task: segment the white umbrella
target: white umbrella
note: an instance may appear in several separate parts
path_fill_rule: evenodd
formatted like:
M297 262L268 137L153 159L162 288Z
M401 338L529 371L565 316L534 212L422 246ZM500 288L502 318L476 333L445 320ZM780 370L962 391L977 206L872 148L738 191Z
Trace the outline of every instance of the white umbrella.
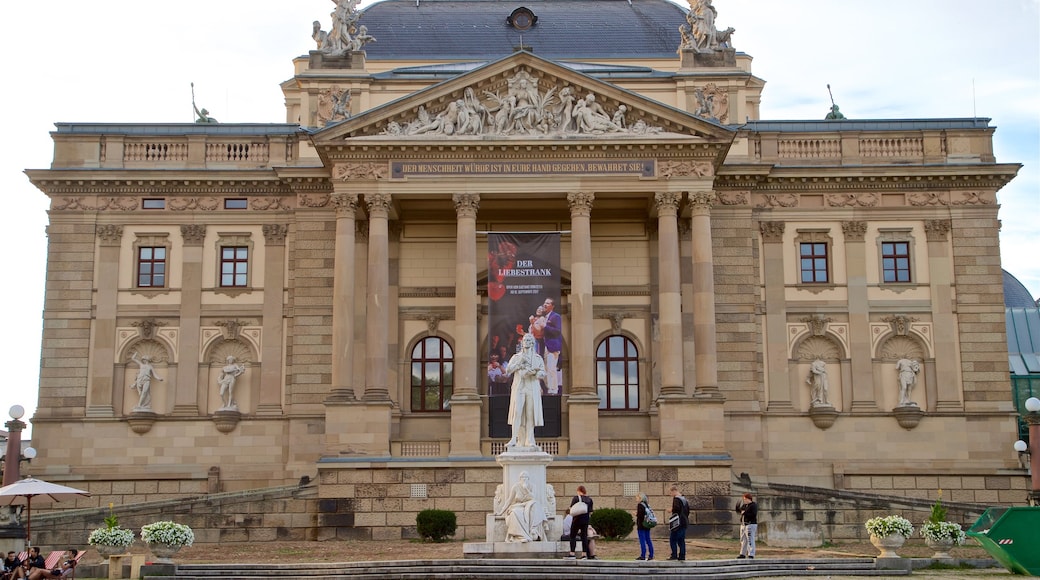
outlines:
M30 545L31 506L33 498L40 500L57 502L74 500L79 497L85 497L91 495L85 491L36 479L29 477L0 488L0 506L27 505L26 530L26 540Z

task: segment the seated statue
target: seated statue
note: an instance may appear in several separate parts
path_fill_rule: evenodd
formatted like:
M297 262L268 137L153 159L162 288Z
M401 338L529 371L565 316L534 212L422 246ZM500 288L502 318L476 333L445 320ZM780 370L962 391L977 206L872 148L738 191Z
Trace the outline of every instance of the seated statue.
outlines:
M522 472L517 482L511 489L508 496L503 499L496 497L496 515L504 515L507 527L506 536L506 542L517 542L524 543L534 541L546 541L549 537L549 523L544 510L533 494L527 472Z

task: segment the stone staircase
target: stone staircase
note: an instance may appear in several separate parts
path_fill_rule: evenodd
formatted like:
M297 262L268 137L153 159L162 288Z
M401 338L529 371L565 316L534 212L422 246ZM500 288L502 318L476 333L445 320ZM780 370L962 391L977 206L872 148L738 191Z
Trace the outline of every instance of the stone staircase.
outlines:
M149 576L149 580L207 580L216 578L250 580L264 580L274 578L385 580L465 579L470 580L578 580L630 578L648 578L674 580L740 579L773 576L883 576L910 575L910 570L878 570L872 558L853 558L849 559L784 559L660 561L636 562L593 560L424 560L373 562L249 565L245 564L180 564L173 576Z

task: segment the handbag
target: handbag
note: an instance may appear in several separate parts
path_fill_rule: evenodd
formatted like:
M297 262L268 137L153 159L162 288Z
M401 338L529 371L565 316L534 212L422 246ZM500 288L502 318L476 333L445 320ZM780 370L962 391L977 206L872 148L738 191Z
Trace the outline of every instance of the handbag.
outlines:
M579 501L571 506L569 512L573 516L584 515L588 513L588 508L587 504L583 501L579 499Z
M681 520L679 515L675 514L670 517L668 521L669 529L673 531L681 527Z

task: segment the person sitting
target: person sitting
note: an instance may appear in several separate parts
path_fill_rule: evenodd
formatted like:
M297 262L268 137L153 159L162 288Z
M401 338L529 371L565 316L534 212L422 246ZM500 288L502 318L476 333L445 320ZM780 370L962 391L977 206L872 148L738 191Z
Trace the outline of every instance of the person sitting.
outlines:
M37 569L41 569L45 567L45 560L40 553L40 547L32 546L25 560L21 562L20 566L16 567L10 576L10 580L15 580L27 578L31 573Z
M18 557L16 552L10 550L3 562L2 574L0 572L0 579L5 580L9 580L12 576L17 568L21 568L21 561Z
M37 568L31 571L28 576L28 580L39 580L65 577L73 574L77 562L78 550L70 548L66 553L67 558L61 563L60 567L50 570L43 568Z

